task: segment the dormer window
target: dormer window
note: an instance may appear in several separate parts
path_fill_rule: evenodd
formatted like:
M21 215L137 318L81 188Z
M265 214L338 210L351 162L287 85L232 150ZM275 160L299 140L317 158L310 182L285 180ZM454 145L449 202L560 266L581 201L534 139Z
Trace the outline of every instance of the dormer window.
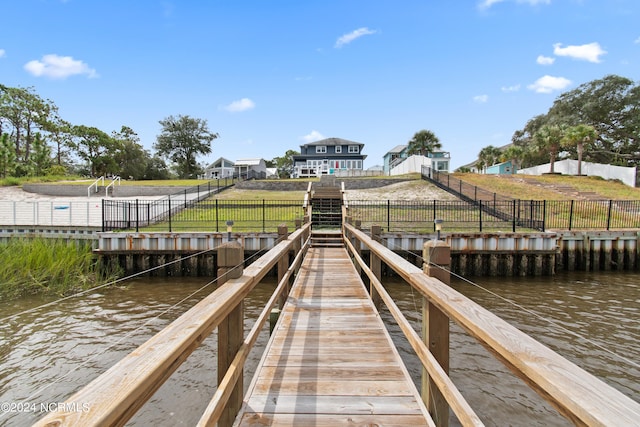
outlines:
M342 146L335 146L335 153L341 153L342 151Z
M326 153L327 151L327 147L325 146L316 146L316 152L317 154Z
M359 151L359 147L355 145L350 145L348 148L348 152L351 153L358 153Z

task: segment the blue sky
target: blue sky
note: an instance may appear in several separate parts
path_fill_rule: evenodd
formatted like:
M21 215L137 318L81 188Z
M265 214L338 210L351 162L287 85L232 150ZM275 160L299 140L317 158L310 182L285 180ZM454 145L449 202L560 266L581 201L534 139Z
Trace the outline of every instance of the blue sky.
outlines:
M483 146L508 144L514 131L521 129L533 116L545 113L559 94L612 73L638 81L640 75L640 3L636 0L404 0L393 1L355 0L293 1L172 0L22 0L5 2L0 33L0 83L10 86L33 87L38 94L55 102L63 118L76 125L95 126L108 133L126 125L135 130L146 148L151 149L160 130L158 121L170 115L187 115L207 120L211 130L220 134L210 155L200 159L204 164L223 156L231 160L254 157L271 159L308 142L326 137L338 137L364 143L365 168L382 163L382 156L396 145L405 143L420 129L432 130L452 157L453 168L471 162Z

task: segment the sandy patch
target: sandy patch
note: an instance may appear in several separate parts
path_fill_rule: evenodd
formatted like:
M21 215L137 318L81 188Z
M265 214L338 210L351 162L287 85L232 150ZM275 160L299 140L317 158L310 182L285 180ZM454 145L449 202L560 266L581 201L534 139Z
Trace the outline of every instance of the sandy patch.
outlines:
M425 181L422 180L418 181L406 181L378 188L357 190L345 190L345 198L348 200L458 200L455 196Z

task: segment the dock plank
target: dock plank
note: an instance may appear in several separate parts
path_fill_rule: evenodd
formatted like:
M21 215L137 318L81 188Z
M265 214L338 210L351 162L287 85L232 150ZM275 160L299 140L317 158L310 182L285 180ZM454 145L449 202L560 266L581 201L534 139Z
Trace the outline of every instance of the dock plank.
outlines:
M434 425L424 405L356 271L344 248L310 248L304 261L245 399L243 407L236 421L238 426L289 425L322 426L357 425L386 425L393 426Z

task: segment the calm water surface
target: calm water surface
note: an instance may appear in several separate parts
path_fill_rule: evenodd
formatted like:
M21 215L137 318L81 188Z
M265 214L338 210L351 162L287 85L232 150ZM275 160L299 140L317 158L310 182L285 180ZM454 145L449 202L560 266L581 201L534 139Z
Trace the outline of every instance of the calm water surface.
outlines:
M138 279L126 287L107 289L79 298L70 299L36 312L21 315L0 324L0 402L36 404L36 413L0 413L0 426L27 426L42 416L39 404L61 402L137 347L212 291L211 287L190 296L207 282L206 278L153 279ZM640 400L640 274L561 274L554 278L476 279L482 286L518 304L514 305L464 282L453 282L453 287L635 400ZM451 376L487 426L571 425L458 327L453 326L451 340ZM192 425L196 423L214 392L216 380L216 342L214 333L187 361L138 413L128 425ZM389 290L417 329L421 304L417 295L401 282L388 279ZM388 314L383 310L383 315L415 381L419 382L420 366ZM274 287L274 283L262 283L249 297L246 306L248 330ZM48 301L37 297L0 303L0 319L43 304ZM245 389L268 338L264 330L246 369ZM546 320L551 320L562 327L552 325ZM618 358L617 353L632 362Z

